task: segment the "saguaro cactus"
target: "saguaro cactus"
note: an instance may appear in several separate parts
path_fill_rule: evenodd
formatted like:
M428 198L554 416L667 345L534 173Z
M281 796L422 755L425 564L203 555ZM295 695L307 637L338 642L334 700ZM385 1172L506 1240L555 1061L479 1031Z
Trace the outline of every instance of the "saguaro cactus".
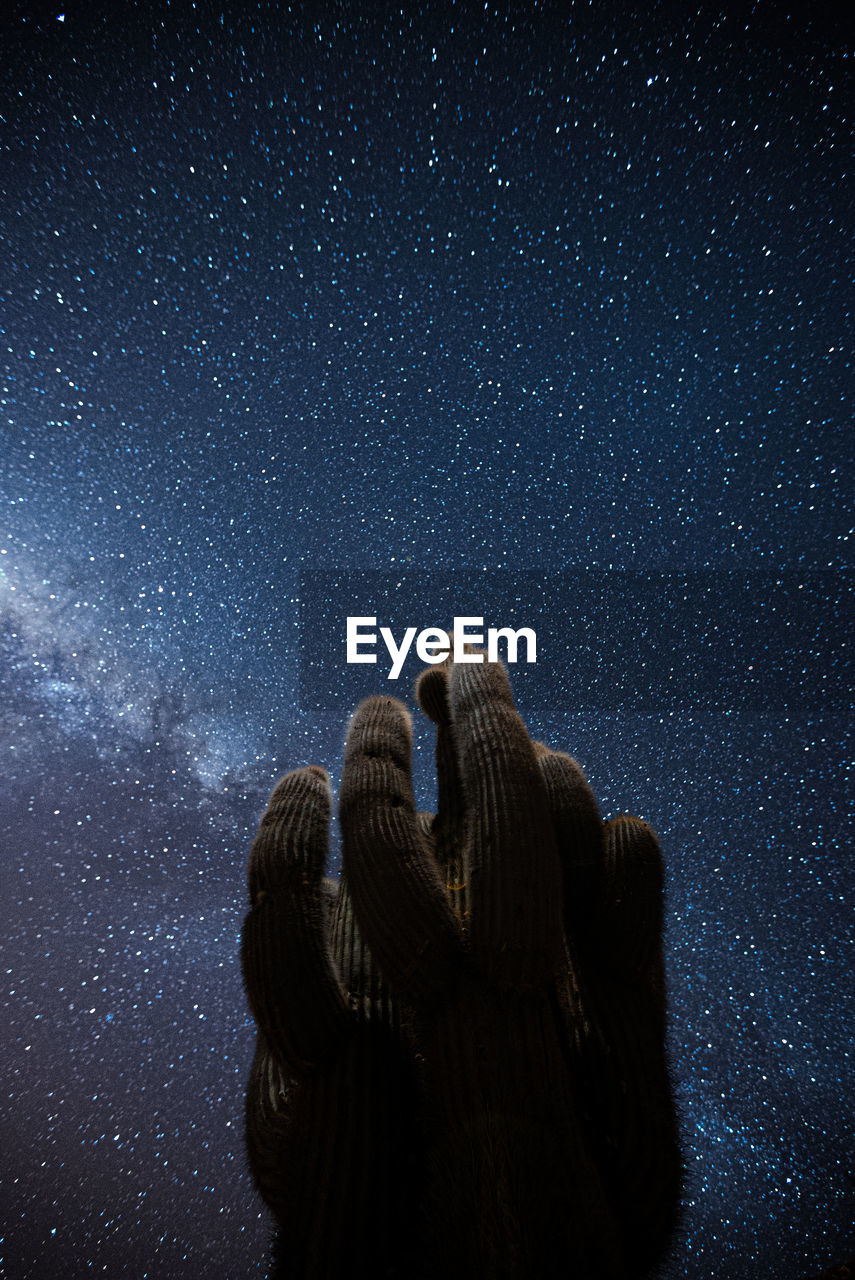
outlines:
M410 780L410 724L407 710L390 698L372 698L357 710L348 732L340 804L344 868L333 933L337 971L324 938L323 841L330 790L321 771L300 771L279 785L251 855L250 888L253 907L244 930L244 973L261 1045L251 1083L250 1154L257 1182L303 1261L293 1275L332 1275L370 1245L336 1163L359 1159L377 1180L372 1212L393 1207L401 1229L360 1269L413 1276L618 1278L646 1274L666 1250L680 1197L680 1156L664 1049L661 856L652 830L631 817L604 825L584 775L571 759L532 742L514 706L505 671L499 664L460 663L431 668L418 683L419 702L437 727L438 811L431 820L417 813ZM279 1109L262 1107L278 1077L295 1081ZM365 1120L360 1131L340 1118L345 1099ZM322 1230L341 1244L319 1246Z

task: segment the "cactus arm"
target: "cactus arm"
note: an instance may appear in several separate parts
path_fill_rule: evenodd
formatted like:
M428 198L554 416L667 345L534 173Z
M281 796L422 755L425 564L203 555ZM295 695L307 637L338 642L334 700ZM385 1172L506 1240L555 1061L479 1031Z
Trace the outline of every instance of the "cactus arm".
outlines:
M445 878L452 905L464 928L468 928L469 908L469 848L466 833L466 812L455 737L448 699L448 662L426 669L417 680L416 695L420 707L435 725L436 731L435 757L436 761L438 797L437 811L431 829L435 858Z
M609 821L605 826L603 933L611 938L611 945L604 949L603 963L610 966L622 982L630 983L637 979L646 980L652 967L661 963L663 928L664 867L659 843L655 833L647 823L630 815L623 815Z
M664 872L658 840L650 827L639 819L623 815L605 825L605 874L602 945L595 975L585 982L585 1001L603 1042L608 1046L606 1071L602 1053L594 1055L599 1085L593 1083L588 1096L594 1111L600 1106L601 1124L596 1127L591 1144L596 1154L597 1133L611 1125L612 1144L602 1175L610 1188L627 1253L641 1273L661 1262L668 1248L678 1216L682 1190L683 1170L676 1113L666 1051L666 998L663 947L663 902Z
M498 663L452 664L449 674L449 700L473 851L469 890L473 951L491 976L512 986L537 987L555 976L564 964L565 949L561 913L561 871L546 791L533 744L516 709L505 669Z
M604 835L601 814L594 794L577 762L566 754L549 750L541 744L536 744L541 771L546 785L562 868L564 925L571 953L576 961L599 945L603 935L601 924L604 866Z
M413 1001L429 1000L452 981L463 954L460 933L440 872L419 826L410 775L411 728L407 711L396 700L378 697L367 700L356 710L347 735L340 804L343 845L343 870L363 936L385 979L395 991Z
M629 1275L643 1275L662 1260L671 1240L681 1196L682 1162L665 1046L665 993L662 951L664 873L659 845L653 830L642 820L624 815L603 825L593 793L579 765L567 756L539 746L539 762L547 786L565 879L565 923L571 965L580 1087L587 1118L587 1144L612 1205Z
M250 852L249 869L250 910L242 930L242 969L250 1010L270 1050L291 1074L303 1075L336 1054L347 1032L350 1014L342 988L332 962L327 939L327 892L323 878L328 839L331 788L325 771L312 767L291 773L277 784Z

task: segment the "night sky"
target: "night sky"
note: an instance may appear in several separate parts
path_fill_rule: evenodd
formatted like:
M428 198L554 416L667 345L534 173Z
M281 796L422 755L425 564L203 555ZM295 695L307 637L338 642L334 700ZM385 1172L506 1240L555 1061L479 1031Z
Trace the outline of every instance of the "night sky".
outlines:
M533 733L581 760L607 814L635 811L659 830L666 859L670 1039L688 1162L686 1209L668 1277L796 1279L853 1252L852 873L846 841L850 649L851 424L852 46L819 5L789 15L786 5L434 4L213 4L14 5L2 22L0 611L2 650L3 1159L3 1276L261 1277L271 1226L249 1178L243 1146L243 1090L254 1046L238 955L249 842L275 778L305 762L323 763L338 784L346 719L364 693L392 691L412 707L413 660L394 685L379 666L345 666L345 616L366 613L399 633L469 615L537 630L538 663L509 668L519 707ZM432 737L418 712L414 773L425 807L431 806Z

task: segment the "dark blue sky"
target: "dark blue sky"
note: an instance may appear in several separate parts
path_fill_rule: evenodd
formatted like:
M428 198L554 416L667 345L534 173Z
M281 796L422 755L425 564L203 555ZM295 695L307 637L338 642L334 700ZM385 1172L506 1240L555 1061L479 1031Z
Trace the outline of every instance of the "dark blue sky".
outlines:
M770 5L429 4L426 15L387 4L277 5L14 5L2 22L2 437L3 929L7 959L3 1213L9 1276L262 1274L268 1224L246 1174L241 1097L253 1045L237 954L248 843L275 777L312 760L339 776L345 721L361 694L388 687L384 668L344 667L344 617L368 612L397 631L469 614L538 630L538 666L512 669L512 684L532 732L582 760L606 812L637 811L660 831L667 861L671 1038L690 1168L685 1222L670 1276L805 1275L852 1250L851 1090L851 873L844 860L851 669L846 643L851 523L851 43L829 17ZM422 795L430 799L430 734L418 727L415 768ZM412 662L393 690L412 706Z

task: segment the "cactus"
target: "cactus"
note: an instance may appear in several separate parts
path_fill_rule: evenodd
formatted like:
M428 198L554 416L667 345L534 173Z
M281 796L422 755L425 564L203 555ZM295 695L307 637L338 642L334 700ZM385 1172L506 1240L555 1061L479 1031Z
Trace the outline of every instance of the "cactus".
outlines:
M436 817L418 815L410 786L410 716L395 699L371 698L357 710L348 732L340 802L344 865L329 947L324 907L323 854L330 791L322 770L297 771L276 789L250 859L251 912L244 928L243 957L247 991L260 1034L247 1114L250 1160L257 1183L280 1224L280 1250L289 1239L295 1276L334 1275L355 1258L372 1275L441 1276L621 1278L647 1274L666 1251L679 1204L681 1163L664 1047L661 856L651 829L631 817L603 825L593 794L576 762L531 741L514 705L505 671L499 664L449 663L424 672L417 689L419 702L436 726L439 797ZM399 1227L377 1252L365 1213ZM365 1123L359 1130L342 1119L344 1097ZM362 1186L336 1167L361 1160ZM278 1081L288 1078L281 1106L269 1104Z

